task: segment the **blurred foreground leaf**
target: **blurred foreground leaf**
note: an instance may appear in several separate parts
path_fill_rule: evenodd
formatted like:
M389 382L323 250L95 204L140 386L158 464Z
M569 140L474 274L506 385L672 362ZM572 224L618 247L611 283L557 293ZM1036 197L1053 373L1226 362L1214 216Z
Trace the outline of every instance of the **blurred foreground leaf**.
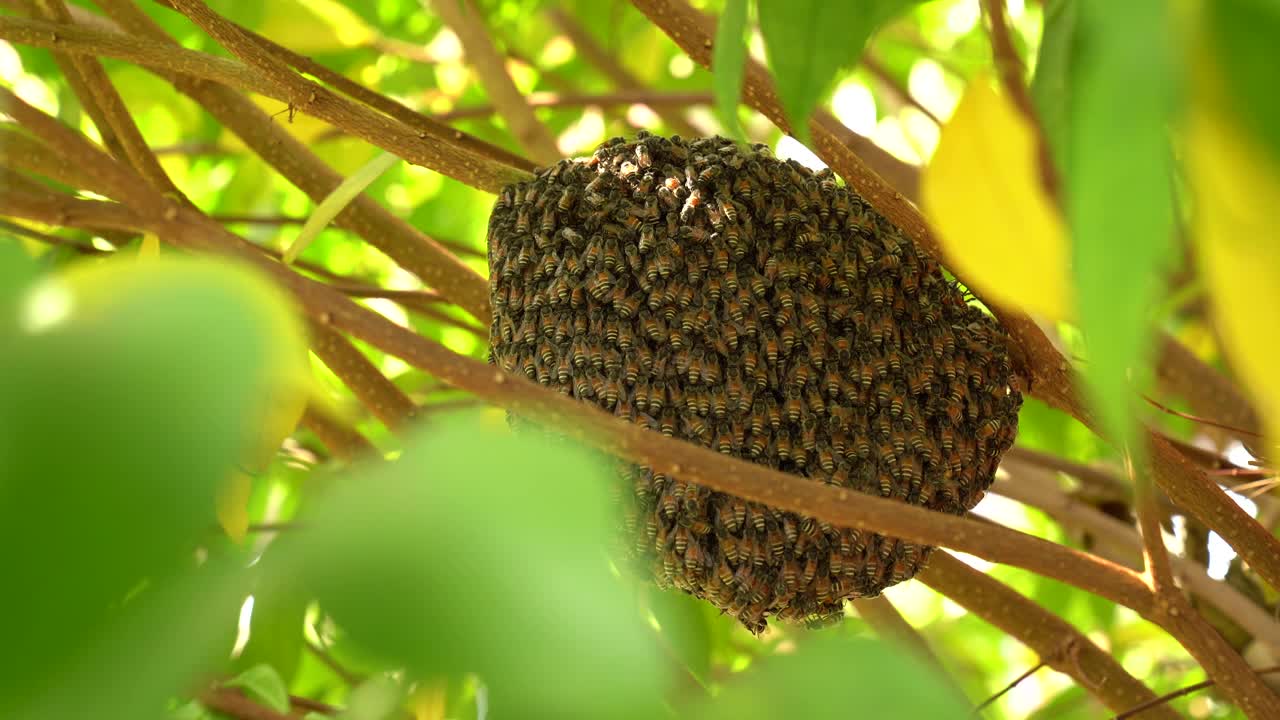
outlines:
M729 134L735 139L741 141L745 138L738 116L738 105L742 86L747 50L745 35L748 12L748 0L727 0L724 10L717 24L712 64L712 79L717 109L721 120Z
M1280 245L1274 239L1274 209L1280 205L1280 172L1265 151L1253 143L1218 110L1204 109L1193 119L1187 141L1192 184L1197 200L1196 229L1201 271L1211 292L1214 315L1233 364L1251 390L1267 423L1272 457L1280 457L1280 379L1276 374L1273 361L1280 355L1280 266Z
M278 671L269 665L261 664L249 668L224 683L224 687L241 688L246 696L267 707L281 713L287 713L290 708L288 692L283 679Z
M1119 4L1102 0L1083 0L1078 6L1079 39L1076 44L1071 69L1074 93L1070 110L1070 165L1066 169L1066 196L1074 249L1074 272L1080 324L1088 344L1088 362L1084 369L1099 418L1111 437L1141 451L1129 441L1132 432L1135 391L1143 392L1150 383L1145 370L1150 352L1150 309L1174 255L1171 162L1167 131L1177 91L1168 4L1162 0L1133 0Z
M802 716L811 718L864 717L926 718L937 720L968 718L968 708L958 705L950 691L932 675L932 671L902 651L879 641L840 638L828 635L809 635L794 654L767 656L752 670L737 677L714 699L693 706L682 716L710 720L773 720L780 717L791 717L802 707Z
M394 664L406 666L419 678L477 671L489 688L495 712L531 717L654 717L659 689L656 660L628 592L610 573L604 549L611 541L615 525L606 500L604 470L581 453L541 438L491 433L472 414L434 423L430 433L410 442L398 461L365 469L360 480L343 479L307 520L307 528L286 538L305 582L351 638Z
M189 676L233 630L239 580L231 570L218 567L191 568L192 551L214 522L214 491L254 440L244 428L257 428L279 346L275 332L291 311L275 289L256 275L221 261L161 257L142 264L127 260L83 264L32 287L11 310L17 321L2 323L0 364L0 514L0 543L12 549L0 613L11 619L6 639L23 652L6 663L5 676L20 692L0 696L0 717L67 717L83 714L71 708L92 699L95 718L156 717Z

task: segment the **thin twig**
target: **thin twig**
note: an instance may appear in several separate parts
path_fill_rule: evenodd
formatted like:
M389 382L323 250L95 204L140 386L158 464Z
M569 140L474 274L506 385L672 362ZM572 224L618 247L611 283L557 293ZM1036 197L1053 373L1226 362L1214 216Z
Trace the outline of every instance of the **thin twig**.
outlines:
M1247 443L1262 430L1260 418L1250 399L1241 391L1236 383L1203 361L1173 336L1164 333L1160 335L1156 367L1156 379L1165 392L1182 397L1197 415L1214 418L1225 425L1247 431L1251 435L1239 438Z
M348 685L355 686L365 681L363 676L346 668L339 662L324 648L307 639L305 643L306 649L322 663L337 675Z
M1143 395L1143 399L1149 404L1165 413L1204 425L1230 431L1238 435L1254 438L1260 438L1264 436L1260 433L1236 427L1192 414L1176 410L1161 403L1148 396Z
M971 716L975 717L979 715L981 711L990 706L1040 669L1047 666L1047 662L1041 658L1035 665L1022 673L1009 683L977 706L973 711Z
M1158 697L1128 709L1114 716L1112 720L1123 720L1137 715L1157 706L1167 704L1172 700L1216 685L1215 681L1211 679L1186 686L1177 690ZM1280 672L1280 664L1262 668L1252 671L1258 675L1269 674Z
M487 95L505 121L512 134L526 153L541 165L553 164L562 157L554 137L532 111L506 71L502 57L497 51L484 24L484 20L473 3L468 0L423 0L424 5L429 5L460 40L466 60L479 77Z

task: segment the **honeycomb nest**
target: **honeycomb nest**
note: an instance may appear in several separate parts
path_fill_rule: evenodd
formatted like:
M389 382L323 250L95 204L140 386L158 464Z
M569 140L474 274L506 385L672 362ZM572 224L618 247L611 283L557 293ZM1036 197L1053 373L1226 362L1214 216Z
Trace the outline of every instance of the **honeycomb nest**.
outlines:
M1015 435L1021 396L1012 385L1005 334L994 320L966 302L965 294L891 224L826 170L815 173L792 160L778 161L761 144L746 148L720 137L689 141L640 133L636 140L610 139L587 160L565 160L501 191L491 216L488 237L492 297L491 362L656 431L818 482L962 515L980 500ZM842 529L619 461L626 552L660 583L706 599L758 633L769 616L818 624L842 616L844 600L871 596L916 574L933 549L867 531Z

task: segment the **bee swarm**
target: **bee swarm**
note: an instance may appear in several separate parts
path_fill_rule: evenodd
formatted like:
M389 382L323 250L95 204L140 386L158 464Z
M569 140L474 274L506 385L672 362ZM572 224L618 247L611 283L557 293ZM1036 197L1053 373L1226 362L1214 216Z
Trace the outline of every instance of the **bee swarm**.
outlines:
M960 515L979 502L1015 432L1021 396L1012 386L1005 334L892 225L826 170L815 173L793 161L779 162L761 144L746 149L720 137L688 141L641 133L635 141L609 140L587 161L567 160L501 192L490 219L488 239L492 295L491 362L656 431L812 480ZM710 601L758 633L769 616L815 624L841 616L845 599L873 596L921 569L933 549L865 531L843 529L652 472L648 467L618 464L629 551L658 581Z

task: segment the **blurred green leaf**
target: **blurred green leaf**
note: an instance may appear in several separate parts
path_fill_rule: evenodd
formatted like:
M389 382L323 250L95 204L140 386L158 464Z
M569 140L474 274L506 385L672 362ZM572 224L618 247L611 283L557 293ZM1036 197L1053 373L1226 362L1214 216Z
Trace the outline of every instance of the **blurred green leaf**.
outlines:
M259 411L266 369L274 360L276 316L287 312L275 289L257 276L223 261L164 258L142 263L130 261L88 263L30 288L16 308L16 330L5 331L0 365L0 540L5 547L18 548L7 565L7 585L22 591L2 594L0 615L23 619L7 630L8 641L24 649L20 662L6 662L5 677L27 693L0 696L0 710L23 706L56 707L64 701L42 695L50 690L68 698L93 697L101 717L140 716L159 708L184 677L176 674L207 654L217 635L234 631L234 624L213 622L224 598L212 570L169 587L168 579L187 574L192 552L214 522L214 491L248 444L245 425ZM164 671L115 684L82 668L90 657L117 673L160 665ZM208 627L196 631L181 626L201 607L209 612ZM133 639L119 635L130 623L156 626ZM151 637L184 638L150 648Z
M808 117L831 83L840 67L857 61L868 39L880 26L919 0L866 0L862 2L832 2L825 0L758 0L759 21L769 65L774 74L780 99L795 137L805 143L809 142Z
M169 716L169 720L210 720L214 715L198 701L190 701L174 710Z
M1275 40L1280 34L1280 5L1272 0L1218 0L1203 5L1204 26L1215 59L1221 66L1220 76L1232 98L1231 110L1257 137L1272 154L1273 161L1280 162L1280 98L1275 91L1275 69L1280 63L1280 55Z
M1094 405L1105 430L1135 451L1141 450L1133 441L1133 401L1150 385L1145 363L1150 354L1149 312L1170 261L1174 231L1168 130L1178 89L1168 5L1162 0L1136 0L1120 4L1099 0L1080 0L1078 22L1083 35L1072 63L1075 93L1071 106L1070 166L1067 175L1068 214L1073 231L1074 267L1081 325L1088 343L1088 362L1084 368Z
M695 704L682 713L683 717L713 720L745 720L790 717L802 708L804 717L827 718L854 716L947 719L968 717L968 708L957 705L952 694L932 673L928 667L891 645L876 641L813 635L806 638L795 654L771 656L763 659L749 671L734 679L718 697Z
M260 664L249 668L224 683L226 687L239 688L243 690L246 696L267 707L281 713L287 713L290 708L288 692L280 673L268 665Z
M685 593L649 587L648 598L650 609L659 624L662 641L669 644L674 655L700 682L706 682L710 671L711 659L711 628L704 610L706 603Z
M494 709L520 708L521 717L653 717L659 689L656 658L624 586L610 575L604 549L613 536L602 468L582 453L543 438L493 432L468 415L432 424L431 433L407 443L403 456L389 465L363 469L360 482L341 482L301 529L284 539L296 554L295 564L324 607L354 640L421 677L478 672L489 688Z
M1068 144L1071 118L1070 106L1073 96L1072 60L1076 52L1078 0L1047 0L1044 10L1044 28L1030 92L1044 133L1057 168L1069 168L1071 164Z
M355 688L349 697L346 709L338 716L338 720L384 720L392 716L398 708L402 695L401 688L394 682L386 678L374 678Z
M713 88L720 117L728 133L735 139L741 141L745 139L738 116L738 105L743 82L747 48L745 37L748 9L748 0L728 0L717 25L712 64Z
M250 669L256 665L269 665L287 686L292 679L300 662L303 645L303 628L309 598L299 587L274 587L273 591L254 593L255 600L249 628L249 638L237 662L238 667ZM276 562L278 555L274 546L268 549L258 564L262 574L268 576L288 572L288 568Z

